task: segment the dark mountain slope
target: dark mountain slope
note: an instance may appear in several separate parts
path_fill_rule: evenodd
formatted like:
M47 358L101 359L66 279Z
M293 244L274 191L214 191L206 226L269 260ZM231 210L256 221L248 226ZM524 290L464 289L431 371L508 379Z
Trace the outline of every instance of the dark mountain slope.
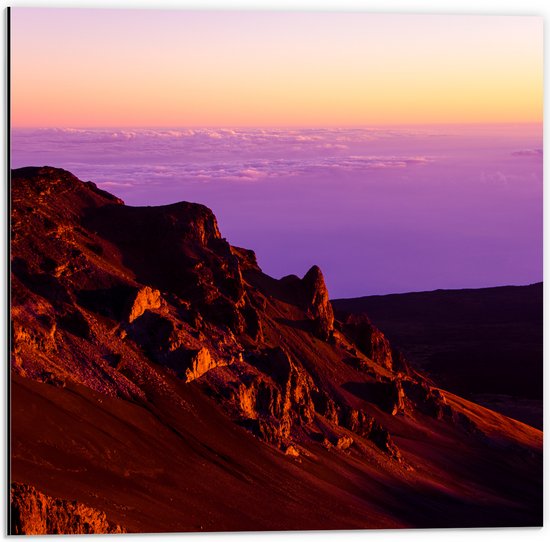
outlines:
M101 515L105 528L131 532L464 526L536 525L542 522L542 432L436 389L393 350L386 337L363 317L335 321L321 271L315 266L301 279L292 275L276 281L261 272L251 251L230 246L220 235L213 213L201 205L183 203L160 207L132 208L65 171L52 168L26 168L12 172L12 468L11 481L26 489L13 504L19 511L31 511L35 496L56 504L63 521L44 523L80 532L81 521L65 517L78 504ZM21 532L34 520L15 514L12 532Z
M332 304L341 317L346 314L368 314L374 323L387 335L394 345L402 349L411 365L430 376L440 386L520 420L542 429L543 355L543 283L526 286L511 286L479 289L445 290L334 300Z

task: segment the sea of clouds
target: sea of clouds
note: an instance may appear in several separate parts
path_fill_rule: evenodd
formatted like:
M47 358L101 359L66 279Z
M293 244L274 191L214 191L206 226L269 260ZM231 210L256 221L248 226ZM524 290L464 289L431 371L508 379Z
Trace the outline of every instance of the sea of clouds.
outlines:
M14 167L30 164L58 163L78 174L94 175L97 182L110 186L126 186L164 179L206 182L219 179L248 182L267 178L309 175L322 175L340 171L357 172L376 169L399 168L425 164L430 161L430 157L412 154L388 153L387 146L376 144L392 138L404 138L404 132L387 130L333 129L286 130L280 129L139 129L65 129L14 130L12 134L12 162Z

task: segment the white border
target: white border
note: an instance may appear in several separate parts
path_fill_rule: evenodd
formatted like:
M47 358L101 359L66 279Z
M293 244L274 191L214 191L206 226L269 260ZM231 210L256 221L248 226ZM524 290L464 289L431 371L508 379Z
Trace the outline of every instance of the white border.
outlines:
M544 14L547 10L544 0L465 0L461 1L451 0L289 0L162 0L155 1L151 0L72 0L68 1L40 0L23 1L15 0L8 2L3 0L1 6L24 7L43 7L122 8L171 9L227 9L293 10L317 10L340 11L354 10L387 13L444 13L453 14L457 13L490 14Z

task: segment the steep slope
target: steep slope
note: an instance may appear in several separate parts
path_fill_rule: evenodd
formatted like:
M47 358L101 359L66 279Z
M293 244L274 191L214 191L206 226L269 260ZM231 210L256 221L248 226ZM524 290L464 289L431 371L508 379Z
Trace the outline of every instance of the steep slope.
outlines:
M542 522L542 433L436 388L410 367L378 329L363 317L335 320L321 270L315 266L303 277L270 278L259 269L253 252L231 246L222 238L211 210L198 204L182 203L159 207L128 208L120 200L62 170L45 167L12 171L12 367L11 372L12 482L28 487L17 510L31 510L33 495L104 513L107 523L129 532L526 525L536 525Z
M334 300L333 305L341 318L349 314L368 315L405 354L412 366L428 375L441 386L495 410L541 429L543 418L543 290L542 283L532 285L460 290L445 290Z

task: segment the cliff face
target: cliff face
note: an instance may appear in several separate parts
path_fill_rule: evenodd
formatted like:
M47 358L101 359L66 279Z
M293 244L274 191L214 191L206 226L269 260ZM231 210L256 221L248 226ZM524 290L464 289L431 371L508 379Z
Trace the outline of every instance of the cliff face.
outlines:
M322 272L316 265L301 279L292 275L276 281L261 272L252 251L230 246L221 236L211 210L193 203L134 208L63 170L51 168L26 168L12 172L12 352L14 481L28 483L59 499L54 506L49 500L38 518L31 504L18 505L19 525L32 525L32 530L81 529L66 499L94 505L124 529L151 531L369 527L431 525L431 506L444 495L467 501L470 490L460 489L465 471L461 466L447 473L449 439L458 441L456 461L465 448L497 454L488 443L491 430L529 457L526 469L530 496L538 476L541 435L502 417L485 424L485 411L468 407L408 369L406 362L367 319L335 320ZM492 504L481 508L496 522L536 522L539 514L524 504L511 516ZM394 497L412 484L426 488L426 497L417 502L413 494L407 493L417 512L394 513ZM441 525L476 525L476 518L460 516L450 503L441 518ZM428 490L427 472L444 472L452 489ZM417 441L433 434L428 463L423 463ZM501 473L510 467L510 456L497 456L494 469ZM38 422L41 409L47 409L53 424ZM483 474L470 474L472 487L483 484ZM260 510L261 499L270 499L271 511ZM493 491L494 471L487 479L487 495ZM320 504L336 500L339 512ZM329 479L327 472L339 472L338 481ZM156 503L154 512L146 497L150 493ZM98 520L93 532L108 528ZM370 497L357 488L371 487ZM107 486L98 487L98 480L109 480ZM289 509L288 492L295 503Z

